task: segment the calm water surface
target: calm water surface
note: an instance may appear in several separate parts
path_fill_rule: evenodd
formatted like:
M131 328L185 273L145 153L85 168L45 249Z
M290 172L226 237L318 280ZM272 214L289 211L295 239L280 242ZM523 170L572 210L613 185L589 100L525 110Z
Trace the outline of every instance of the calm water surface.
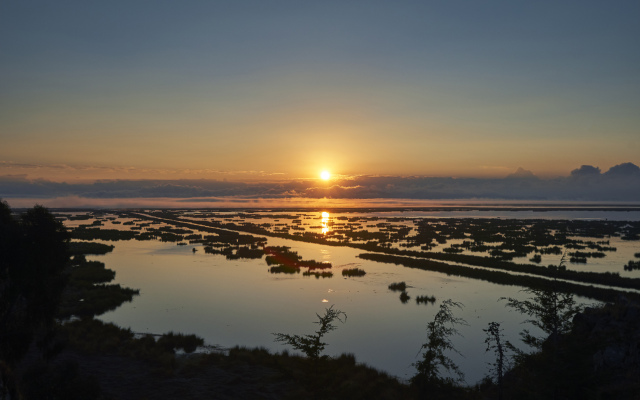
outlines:
M115 283L141 289L140 295L116 310L103 315L99 318L142 333L162 333L170 331L199 334L207 343L228 347L238 344L248 346L263 346L277 352L287 348L273 342L273 332L305 334L314 332L315 313L322 314L325 308L332 305L348 314L347 322L326 337L326 354L354 353L357 360L404 379L410 378L415 372L412 364L426 337L426 324L433 319L441 301L450 298L465 305L464 310L454 312L470 324L459 328L464 337L455 337L455 345L465 357L452 356L466 373L467 383L474 383L484 376L489 355L485 354L483 330L491 320L501 322L507 336L514 340L522 327L523 316L506 309L500 297L523 297L519 287L498 285L476 280L448 276L444 274L361 260L356 257L358 250L323 246L276 239L268 242L272 245L289 245L306 259L326 260L333 263L334 278L321 279L296 275L270 274L264 260L226 260L223 256L206 254L201 250L193 254L190 247L151 241L118 242L112 254L95 257L117 272ZM387 287L390 283L404 281L411 286L407 291L412 298L407 304L401 304L398 292L391 292ZM360 278L343 278L340 272L342 268L355 266L367 270L367 275ZM435 305L417 305L414 297L419 295L433 295L438 299Z

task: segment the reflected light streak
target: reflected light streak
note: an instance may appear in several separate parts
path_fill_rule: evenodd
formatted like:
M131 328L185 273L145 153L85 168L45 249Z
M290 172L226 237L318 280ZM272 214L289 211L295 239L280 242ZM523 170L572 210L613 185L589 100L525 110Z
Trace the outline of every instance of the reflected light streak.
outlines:
M321 222L322 228L322 234L324 235L329 232L330 228L329 229L329 224L330 214L327 212L322 212L321 216L322 216Z

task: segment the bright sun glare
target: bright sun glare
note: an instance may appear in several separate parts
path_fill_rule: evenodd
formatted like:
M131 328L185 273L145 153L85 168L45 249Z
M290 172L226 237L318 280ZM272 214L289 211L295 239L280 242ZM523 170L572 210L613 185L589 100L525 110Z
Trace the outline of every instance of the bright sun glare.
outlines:
M325 170L320 173L320 175L321 179L326 180L330 179L331 175L328 171Z

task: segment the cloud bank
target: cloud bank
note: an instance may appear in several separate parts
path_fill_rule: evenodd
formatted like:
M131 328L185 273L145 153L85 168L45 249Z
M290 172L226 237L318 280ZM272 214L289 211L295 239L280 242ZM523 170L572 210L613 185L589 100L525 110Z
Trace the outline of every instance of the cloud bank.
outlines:
M89 183L75 183L57 182L41 179L29 179L23 175L0 176L0 197L9 200L13 198L34 199L74 198L74 205L81 199L173 199L184 202L214 202L233 203L234 199L253 200L262 199L365 199L466 200L473 199L557 201L613 201L640 202L640 168L631 162L614 166L604 173L597 166L585 165L571 171L570 176L550 179L537 178L532 172L521 168L504 178L466 178L379 176L361 176L334 180L327 183L314 180L296 180L276 182L234 182L219 180L195 180L191 179L163 180L101 180ZM130 200L124 204L133 204Z

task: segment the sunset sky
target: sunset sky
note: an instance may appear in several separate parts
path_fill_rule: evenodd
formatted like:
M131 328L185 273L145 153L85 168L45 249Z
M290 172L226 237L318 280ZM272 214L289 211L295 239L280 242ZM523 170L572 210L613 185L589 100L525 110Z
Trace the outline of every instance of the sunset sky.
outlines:
M323 169L337 177L400 176L475 178L503 178L521 168L545 179L564 176L582 165L594 165L604 172L618 163L640 164L640 4L635 1L261 1L1 1L0 5L0 176L61 182L85 182L99 179L210 179L251 182L317 178Z

